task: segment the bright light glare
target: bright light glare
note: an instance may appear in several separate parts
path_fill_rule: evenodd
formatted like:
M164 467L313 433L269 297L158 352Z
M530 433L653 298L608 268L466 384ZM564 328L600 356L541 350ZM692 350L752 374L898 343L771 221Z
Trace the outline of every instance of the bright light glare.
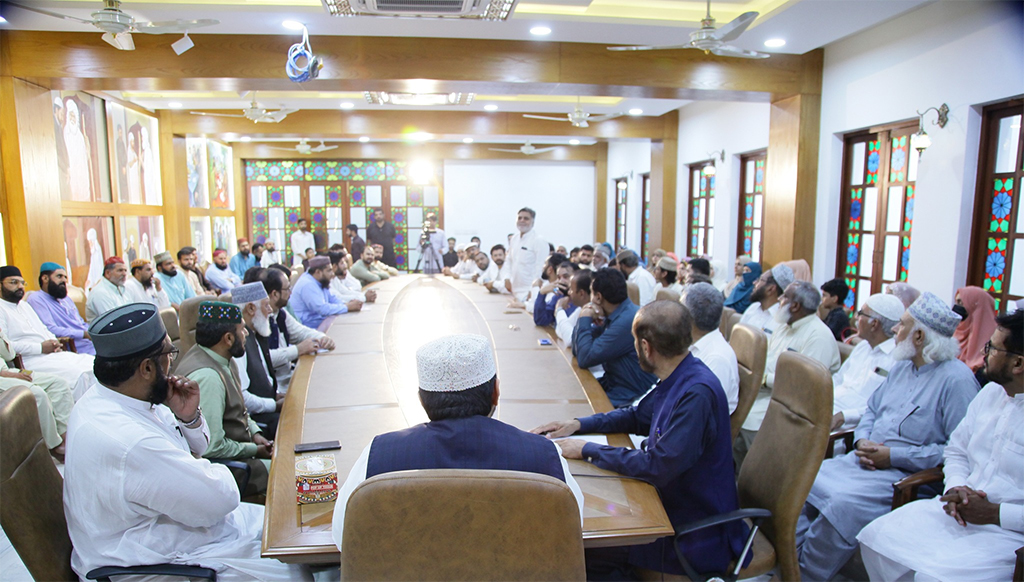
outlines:
M530 33L536 36L545 36L551 34L551 28L544 26L535 26L530 29Z
M639 108L633 108L629 110L628 111L629 115L636 116L641 115L643 114L643 110Z
M769 39L764 42L764 46L771 48L778 48L786 45L786 40L779 38L772 38L774 39Z
M168 102L168 107L172 109L177 109L182 107L182 104L179 102Z
M429 140L434 136L432 134L424 132L415 132L408 135L413 140L422 142Z
M463 143L468 144L473 143L474 141L474 139L469 137L463 138Z
M371 139L367 136L363 136L359 138L359 141L362 143L368 143L370 140Z
M484 106L485 111L494 111L498 110L498 106L495 104L489 104Z
M250 142L252 138L249 136L242 136L240 139L240 141L245 142Z
M8 22L7 21L4 17L0 16L0 24L4 24Z
M293 30L301 30L304 28L304 24L293 20L286 20L281 23L286 29Z
M410 176L416 184L424 184L428 183L433 174L433 166L429 161L415 161L410 164Z
M354 103L350 102L344 102L340 104L340 108L345 109L351 109L355 107Z
M581 143L580 140L576 139L572 139L569 141L570 145L578 145Z

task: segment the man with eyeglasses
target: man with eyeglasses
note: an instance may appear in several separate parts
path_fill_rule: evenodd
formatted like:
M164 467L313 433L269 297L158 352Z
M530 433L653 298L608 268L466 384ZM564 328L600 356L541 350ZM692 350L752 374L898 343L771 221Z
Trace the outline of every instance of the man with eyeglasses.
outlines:
M971 403L963 420L953 433L944 452L944 495L939 498L910 503L868 525L859 535L865 565L872 580L922 579L1000 581L1011 579L1014 567L1014 552L1024 544L1024 337L1024 310L997 317L997 328L985 348L984 371L990 381Z
M268 346L278 385L277 392L286 394L292 373L292 365L300 356L317 353L319 349L335 350L335 343L328 335L304 325L288 311L287 307L291 296L291 285L287 268L282 265L274 265L263 272L260 277L270 301L272 312L269 318L271 331L268 337Z

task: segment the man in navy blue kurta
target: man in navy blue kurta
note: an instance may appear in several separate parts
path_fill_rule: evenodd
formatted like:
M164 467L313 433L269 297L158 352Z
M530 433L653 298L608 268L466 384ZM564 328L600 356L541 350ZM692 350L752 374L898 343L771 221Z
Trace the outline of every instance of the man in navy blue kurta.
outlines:
M636 405L579 419L551 423L533 430L554 439L576 433L630 433L648 435L640 450L606 446L575 439L560 440L563 455L568 458L583 459L602 468L647 481L656 487L672 524L676 527L739 508L732 460L728 403L719 381L709 368L688 352L691 342L691 316L679 302L656 301L639 310L631 330L636 339L635 346L641 368L663 380ZM690 564L699 572L721 572L740 554L748 529L741 523L703 529L682 538L680 547ZM623 549L588 550L588 579L630 574L621 570L615 573L598 571L598 561L605 567L612 561L622 561L619 567L636 567L683 575L684 570L672 546L674 538L662 538L651 544Z

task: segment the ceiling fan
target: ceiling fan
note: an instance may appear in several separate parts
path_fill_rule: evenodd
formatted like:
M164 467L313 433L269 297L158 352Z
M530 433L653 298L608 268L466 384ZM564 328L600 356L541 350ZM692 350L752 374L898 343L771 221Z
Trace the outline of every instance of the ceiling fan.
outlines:
M581 128L585 128L589 127L589 122L599 122L609 120L623 115L623 113L617 113L602 115L592 115L584 111L578 100L574 110L565 117L558 117L528 114L524 114L524 117L528 118L558 121L567 121L571 123L573 127Z
M255 92L250 106L244 109L241 114L212 113L206 112L190 111L191 114L197 115L226 117L245 118L257 123L279 123L288 115L299 110L292 108L285 108L275 111L269 111L264 108L256 101Z
M770 54L741 49L724 43L737 39L758 16L758 12L751 11L742 14L720 28L715 28L715 21L710 12L710 0L707 1L707 14L701 21L701 28L691 33L689 43L680 45L664 46L625 46L607 47L611 51L636 51L686 49L696 49L719 56L758 59L768 58Z
M132 33L158 34L173 33L184 33L197 28L219 24L219 20L211 19L185 20L181 19L171 21L151 22L140 22L120 9L121 0L103 0L104 7L91 14L93 20L88 20L58 13L15 2L8 2L20 8L46 15L93 25L104 32L102 39L119 50L135 50Z
M527 155L533 155L550 151L558 148L560 146L556 146L540 148L535 147L529 140L523 145L516 149L488 148L492 151L520 153ZM561 121L563 119L557 118Z
M295 146L291 148L286 148L267 146L271 149L282 151L295 152L306 155L313 153L317 153L334 149L338 147L337 145L327 147L321 139L319 146L311 146L306 138L301 138Z

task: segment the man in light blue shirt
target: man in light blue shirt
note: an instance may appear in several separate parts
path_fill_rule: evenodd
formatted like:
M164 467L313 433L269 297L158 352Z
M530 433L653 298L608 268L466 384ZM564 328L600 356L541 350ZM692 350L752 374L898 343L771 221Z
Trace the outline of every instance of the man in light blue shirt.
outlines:
M216 249L213 254L213 263L206 269L205 276L212 289L217 289L220 293L230 292L233 288L242 284L242 278L237 275L228 268L228 259L226 250L222 249Z
M169 251L164 251L154 256L154 262L157 267L156 275L160 280L173 308L178 310L182 301L195 296L195 291L184 273L179 273Z
M317 329L327 317L360 310L362 302L357 299L353 299L347 302L343 302L330 291L330 282L335 275L330 263L330 258L323 256L317 256L308 260L308 268L294 285L290 302L296 317L307 327Z
M245 238L239 238L237 241L239 252L235 256L231 258L229 267L232 272L239 277L240 281L244 279L246 271L250 268L257 266L259 262L255 255L250 252L250 242Z

